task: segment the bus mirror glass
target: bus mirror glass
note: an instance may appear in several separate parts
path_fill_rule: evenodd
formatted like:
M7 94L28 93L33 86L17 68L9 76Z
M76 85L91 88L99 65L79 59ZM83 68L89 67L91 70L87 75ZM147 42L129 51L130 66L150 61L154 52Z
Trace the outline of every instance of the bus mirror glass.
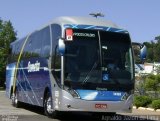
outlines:
M146 58L147 53L147 49L145 45L143 45L140 51L140 58L141 60L145 60Z
M65 54L65 46L64 39L60 38L58 41L58 44L59 52L62 56L63 55Z
M142 61L146 59L147 52L147 49L145 45L140 43L136 43L134 42L133 41L132 46L134 52L134 56L136 60L138 58Z

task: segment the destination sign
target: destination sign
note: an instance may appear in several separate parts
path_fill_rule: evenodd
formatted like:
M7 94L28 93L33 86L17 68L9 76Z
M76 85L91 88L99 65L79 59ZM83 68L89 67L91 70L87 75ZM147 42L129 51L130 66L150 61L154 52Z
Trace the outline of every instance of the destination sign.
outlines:
M91 39L95 39L93 40L98 39L98 31L92 30L86 30L82 29L84 30L80 29L66 29L66 40L69 41L79 40L84 39L82 40Z
M81 37L79 36L84 37L93 37L93 39L96 35L93 33L74 33L73 36L77 36Z

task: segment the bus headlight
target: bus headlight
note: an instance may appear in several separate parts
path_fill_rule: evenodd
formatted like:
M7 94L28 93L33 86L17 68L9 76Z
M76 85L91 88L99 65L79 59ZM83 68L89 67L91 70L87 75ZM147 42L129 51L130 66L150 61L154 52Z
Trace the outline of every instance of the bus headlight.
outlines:
M79 94L73 89L72 89L70 85L68 86L64 86L64 90L71 94L74 98L80 98ZM67 84L66 83L66 85L67 85Z
M68 91L74 98L78 98L79 100L80 97L78 93L74 90L72 89L68 89Z

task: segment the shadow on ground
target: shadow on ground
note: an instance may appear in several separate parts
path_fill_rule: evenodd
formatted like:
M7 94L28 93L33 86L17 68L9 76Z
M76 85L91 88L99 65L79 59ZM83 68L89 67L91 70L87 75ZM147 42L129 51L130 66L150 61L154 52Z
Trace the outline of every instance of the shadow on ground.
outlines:
M35 117L34 121L36 118L37 120L38 121L44 121L42 120L48 121L52 120L53 121L159 121L160 119L160 117L156 116L148 116L146 115L142 116L138 115L140 116L136 116L120 115L108 116L105 114L97 114L99 115L95 114L79 112L61 112L58 119L52 119L48 118L45 116L44 116L43 112L43 108L35 106L25 104L24 103L22 108L23 108L32 112L39 114L40 115L34 116L30 118L34 119L32 118Z

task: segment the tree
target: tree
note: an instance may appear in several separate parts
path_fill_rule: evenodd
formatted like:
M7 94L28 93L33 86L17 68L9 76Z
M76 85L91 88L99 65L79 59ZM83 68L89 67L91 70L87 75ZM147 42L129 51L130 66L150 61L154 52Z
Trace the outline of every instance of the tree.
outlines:
M146 93L145 87L145 83L146 75L139 74L141 75L137 76L136 77L135 87L135 91L136 91L138 95L140 95L144 96Z
M155 47L154 53L155 59L154 57L155 62L159 62L160 60L160 55L159 57L160 53L160 40L158 39L156 44Z
M144 42L145 46L146 44L147 50L147 56L146 61L149 62L160 62L160 55L159 57L160 53L160 50L159 52L160 48L160 36L157 37L156 36L154 42L153 40L150 42ZM155 41L156 40L158 41Z
M10 43L16 40L16 32L15 32L11 22L9 21L4 21L0 19L0 86L4 86L5 78L5 70L7 62L7 60L9 53Z
M160 41L160 36L156 36L158 37L155 37L155 40Z
M156 65L158 66L155 66L155 72L158 74L160 74L160 65Z
M153 62L154 60L154 49L153 45L154 47L154 42L152 41L150 42L146 42L142 43L147 47L147 53L146 62Z
M158 97L158 93L160 90L160 75L159 74L157 75L150 75L146 78L145 83L145 87L147 91L154 91L155 95L154 97L157 98Z

